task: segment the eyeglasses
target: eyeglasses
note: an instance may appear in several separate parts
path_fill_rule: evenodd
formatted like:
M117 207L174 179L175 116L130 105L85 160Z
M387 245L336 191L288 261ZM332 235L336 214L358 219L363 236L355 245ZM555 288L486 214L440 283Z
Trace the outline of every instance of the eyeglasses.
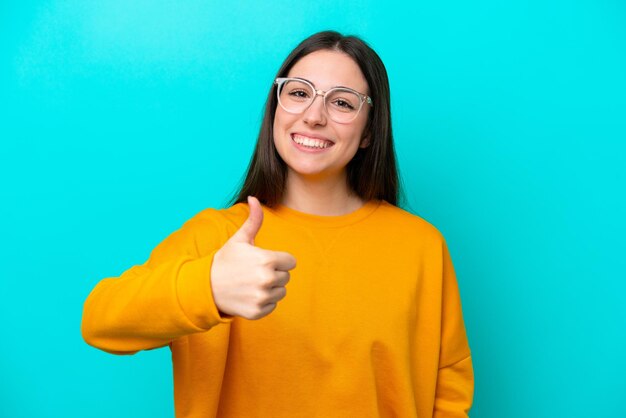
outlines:
M275 83L277 86L277 96L279 104L287 113L298 114L302 113L308 109L318 95L323 97L324 105L327 113L332 120L339 123L349 123L356 119L364 103L373 106L373 100L368 96L346 87L338 87L332 88L326 91L317 90L311 82L307 80L299 78L276 78Z

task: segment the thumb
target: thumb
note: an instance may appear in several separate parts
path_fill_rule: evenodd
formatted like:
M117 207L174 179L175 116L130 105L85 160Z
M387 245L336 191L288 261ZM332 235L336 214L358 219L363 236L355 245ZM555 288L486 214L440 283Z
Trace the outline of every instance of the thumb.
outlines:
M254 240L263 222L263 212L260 203L256 197L248 196L248 204L250 211L247 219L236 233L230 239L239 242L244 242L254 246Z

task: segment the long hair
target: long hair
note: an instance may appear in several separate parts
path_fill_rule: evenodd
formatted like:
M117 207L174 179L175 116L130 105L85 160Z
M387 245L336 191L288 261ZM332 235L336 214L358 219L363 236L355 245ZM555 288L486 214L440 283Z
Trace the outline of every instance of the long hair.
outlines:
M345 53L357 63L367 82L373 103L365 129L369 136L369 145L365 148L359 148L356 154L347 166L347 179L349 188L364 201L383 200L397 206L400 195L400 188L392 133L389 84L386 70L379 56L360 38L353 36L344 36L334 31L325 31L314 34L303 41L287 56L275 77L286 77L293 66L303 57L318 50L332 50ZM280 203L283 196L287 174L287 167L275 148L273 134L273 123L277 106L277 96L273 84L265 104L264 114L254 153L250 163L241 189L231 200L231 204L246 202L248 195L256 196L265 206L273 207Z

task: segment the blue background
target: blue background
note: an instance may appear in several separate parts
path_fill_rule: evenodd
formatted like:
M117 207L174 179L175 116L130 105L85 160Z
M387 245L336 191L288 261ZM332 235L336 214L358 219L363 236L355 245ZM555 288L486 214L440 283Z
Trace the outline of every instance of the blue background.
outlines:
M315 31L330 28L363 36L381 54L390 76L397 151L410 209L438 227L447 238L457 271L476 372L474 418L623 417L626 388L625 226L626 106L626 4L620 0L442 1L435 2L327 1L306 2L114 1L40 1L0 2L0 84L1 272L0 416L9 417L173 417L172 371L167 348L118 358L87 346L80 336L81 304L98 281L144 261L155 245L204 207L223 207L242 177L255 141L265 97L280 62L299 41Z

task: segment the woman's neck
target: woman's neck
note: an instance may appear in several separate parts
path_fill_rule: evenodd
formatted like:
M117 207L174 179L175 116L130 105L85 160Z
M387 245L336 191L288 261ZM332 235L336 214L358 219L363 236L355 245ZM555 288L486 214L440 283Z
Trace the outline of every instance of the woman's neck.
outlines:
M293 173L288 173L285 190L282 201L283 205L295 210L305 213L324 216L336 216L348 214L360 208L364 204L363 200L349 189L346 175L337 176L313 179L300 176Z

